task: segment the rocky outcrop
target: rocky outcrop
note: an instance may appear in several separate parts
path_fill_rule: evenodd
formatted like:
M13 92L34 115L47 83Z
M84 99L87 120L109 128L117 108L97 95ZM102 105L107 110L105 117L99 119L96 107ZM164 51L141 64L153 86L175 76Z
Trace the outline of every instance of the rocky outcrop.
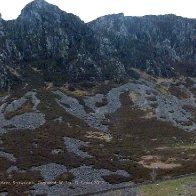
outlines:
M196 20L179 17L173 15L157 16L133 17L126 17L122 14L104 16L96 20L86 24L73 14L67 13L61 10L56 6L50 4L43 0L35 0L26 6L16 20L6 21L0 18L0 88L6 88L18 82L12 80L14 76L15 79L22 78L25 67L34 66L43 71L44 80L53 82L57 84L62 84L66 82L97 81L108 79L120 80L130 76L131 68L136 67L155 75L164 76L171 76L180 71L191 75L195 75L196 53L195 54L196 38ZM20 76L12 73L7 67L11 67L12 70L17 68L20 72Z
M115 55L124 66L125 64L126 72L129 73L130 66L142 69L154 75L165 76L171 76L175 74L179 71L185 70L187 74L196 75L196 46L196 19L188 19L172 15L149 16L139 17L128 17L121 14L117 14L115 15L110 15L101 17L93 21L88 24L94 31L97 37L100 41L100 51L104 56L106 55L111 57Z

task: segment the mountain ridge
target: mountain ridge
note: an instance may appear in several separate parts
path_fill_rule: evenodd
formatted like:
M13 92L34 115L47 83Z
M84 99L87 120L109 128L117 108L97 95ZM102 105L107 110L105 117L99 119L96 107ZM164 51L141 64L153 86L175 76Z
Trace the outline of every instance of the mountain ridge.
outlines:
M129 17L119 14L104 16L86 24L79 17L65 12L56 7L41 0L36 0L26 6L19 17L15 20L9 21L0 20L0 180L7 183L0 183L0 195L99 195L104 194L114 195L120 192L124 195L141 195L141 184L156 183L167 180L171 189L163 188L172 192L183 195L189 193L194 195L194 184L196 177L179 184L177 193L173 181L167 179L193 174L196 170L195 164L196 136L196 69L196 25L195 21L172 15L160 16ZM150 188L149 196L156 195L161 186L156 185L157 189Z
M131 77L132 68L137 68L153 75L164 77L169 77L181 74L192 76L196 76L196 46L196 20L181 17L170 14L157 16L151 15L140 17L125 16L121 13L100 17L88 23L84 23L79 17L61 10L56 6L50 4L43 0L35 0L25 6L16 20L6 21L1 18L0 25L0 63L1 83L0 88L7 88L14 83L9 75L14 75L6 67L8 66L19 71L21 78L15 77L20 81L23 75L22 71L25 66L32 64L43 71L44 80L51 82L55 82L60 85L66 82L70 83L75 82L87 81L120 80Z

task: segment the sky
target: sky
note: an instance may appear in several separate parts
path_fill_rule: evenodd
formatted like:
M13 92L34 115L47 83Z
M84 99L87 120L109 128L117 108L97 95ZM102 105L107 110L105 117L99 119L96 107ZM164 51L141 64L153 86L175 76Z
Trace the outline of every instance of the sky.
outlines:
M136 16L151 15L170 14L174 14L185 17L190 18L196 18L196 0L45 0L48 2L56 5L63 10L67 12L72 13L78 16L86 22L90 21L104 15L118 13L123 13L127 16ZM24 6L33 0L0 0L0 12L3 19L8 20L17 18Z

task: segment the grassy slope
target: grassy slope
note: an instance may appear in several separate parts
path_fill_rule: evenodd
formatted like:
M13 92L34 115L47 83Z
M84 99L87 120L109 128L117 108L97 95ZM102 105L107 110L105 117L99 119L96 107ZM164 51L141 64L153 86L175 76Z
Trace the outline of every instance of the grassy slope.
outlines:
M196 182L196 175L193 175L193 176L178 178L180 179L170 180L169 180L155 184L144 185L139 188L139 195L144 196L158 196L156 195L163 196L172 196L187 195L192 196L196 195L196 186L195 188Z

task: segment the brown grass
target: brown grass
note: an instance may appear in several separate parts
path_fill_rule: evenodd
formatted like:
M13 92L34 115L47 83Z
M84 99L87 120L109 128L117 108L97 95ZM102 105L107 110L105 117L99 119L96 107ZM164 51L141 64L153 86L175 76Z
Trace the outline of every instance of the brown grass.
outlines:
M134 92L129 92L129 98L132 99L130 100L134 102L138 100L139 94L138 94Z
M175 160L170 158L165 162L160 161L160 157L158 156L146 155L148 156L142 156L141 158L142 160L138 162L139 164L143 165L143 167L151 169L172 169L176 167L180 167L181 165L182 164L178 164L171 162Z
M105 142L110 142L112 139L111 135L109 134L98 132L94 132L90 131L86 133L84 137L91 139L100 140L107 141Z
M63 92L71 96L78 97L82 97L90 95L89 94L89 92L85 90L81 89L78 89L70 90L68 85L64 85L64 86L60 88Z
M184 91L180 88L175 86L171 86L169 89L170 93L175 96L179 98L180 99L188 99L189 97L189 95Z
M159 121L154 118L147 119L142 117L147 115L147 111L143 111L133 107L128 92L121 95L121 102L123 106L113 114L107 116L110 120L110 127L112 140L107 140L107 135L98 133L99 131L90 127L83 121L69 114L55 102L55 97L51 91L41 87L38 91L38 98L42 101L37 108L46 115L47 123L41 127L33 131L21 130L16 130L3 135L2 139L4 143L0 145L0 147L5 148L8 153L12 153L17 159L16 165L22 169L29 169L33 166L37 166L51 162L65 165L68 169L84 165L94 165L95 168L105 168L114 171L121 169L125 170L131 174L131 177L122 179L119 175L111 175L104 178L111 183L116 183L122 180L127 181L131 180L135 182L143 182L150 179L151 169L143 167L139 162L142 156L146 156L150 155L157 156L160 154L158 147L166 146L169 148L161 150L161 154L160 162L166 163L169 158L173 157L181 167L169 169L158 169L157 174L159 179L166 177L195 172L195 149L189 148L185 149L175 148L176 144L181 142L185 145L192 143L196 137L194 133L189 133L175 127L169 123ZM95 157L83 160L68 152L64 144L63 137L70 137L80 139L84 141L90 142L88 147L81 148ZM10 163L4 160L0 160L0 170L2 173L1 177L6 180L6 176L5 171ZM61 148L63 152L52 156L51 150ZM12 193L17 193L17 187L8 187L5 189ZM60 124L53 121L61 115L65 120ZM73 179L66 174L61 176L61 179ZM40 175L32 175L32 180L36 180ZM36 143L38 147L36 148L31 144ZM68 127L67 123L71 123L72 127ZM120 161L125 158L128 161ZM24 177L20 176L17 178L21 179Z
M23 114L27 112L31 112L33 107L33 106L32 102L28 100L28 101L21 106L18 110L11 112L7 112L3 115L6 117L4 118L8 120L14 117L15 116Z

